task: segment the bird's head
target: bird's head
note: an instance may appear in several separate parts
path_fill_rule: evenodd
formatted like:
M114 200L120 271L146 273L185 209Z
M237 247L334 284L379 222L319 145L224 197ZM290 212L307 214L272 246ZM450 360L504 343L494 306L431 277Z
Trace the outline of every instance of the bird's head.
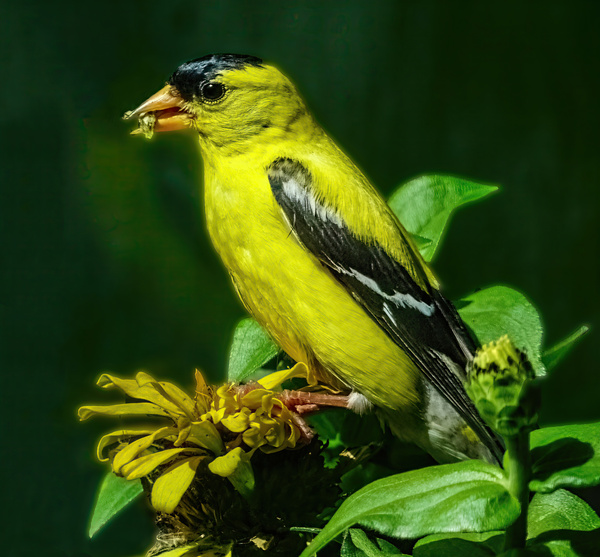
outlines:
M306 117L310 117L305 105L292 82L277 69L252 56L228 54L216 54L203 57L183 64L173 73L165 87L148 99L133 111L126 114L125 118L139 117L140 127L136 132L151 135L151 133L189 128L195 129L207 148L240 145L247 141L254 141L256 136L289 133L294 125Z

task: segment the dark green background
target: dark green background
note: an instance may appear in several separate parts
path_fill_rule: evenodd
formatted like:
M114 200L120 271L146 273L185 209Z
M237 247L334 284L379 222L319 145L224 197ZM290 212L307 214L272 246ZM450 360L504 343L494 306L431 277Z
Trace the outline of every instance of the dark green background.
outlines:
M2 555L113 556L139 554L150 543L151 520L137 507L91 542L84 537L87 516L101 469L92 456L94 440L114 422L77 424L74 411L80 403L107 400L92 384L102 370L128 375L141 367L189 386L196 365L215 379L222 373L232 326L244 314L206 237L199 193L201 165L192 134L165 134L150 141L127 135L132 126L119 117L161 87L178 63L213 52L250 53L278 64L297 84L319 119L387 196L399 183L424 172L444 172L502 185L502 193L462 211L453 223L435 267L452 298L495 283L507 284L525 292L543 313L550 344L583 323L595 323L599 313L598 219L599 215L600 46L598 2L290 2L211 2L205 1L55 2L3 0L0 9L0 34L2 63L1 144L1 354ZM598 399L597 332L592 332L548 381L543 416L545 423L600 419Z

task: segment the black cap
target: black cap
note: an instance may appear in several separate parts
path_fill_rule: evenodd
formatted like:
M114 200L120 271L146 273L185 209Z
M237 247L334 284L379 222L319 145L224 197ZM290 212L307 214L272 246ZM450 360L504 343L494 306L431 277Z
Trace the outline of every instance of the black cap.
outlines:
M175 87L181 96L186 101L191 101L194 96L199 96L202 86L206 83L211 81L217 76L224 71L235 69L241 69L245 66L249 65L256 66L261 66L263 62L260 58L248 55L228 54L212 54L185 63L179 66L169 79L169 84Z

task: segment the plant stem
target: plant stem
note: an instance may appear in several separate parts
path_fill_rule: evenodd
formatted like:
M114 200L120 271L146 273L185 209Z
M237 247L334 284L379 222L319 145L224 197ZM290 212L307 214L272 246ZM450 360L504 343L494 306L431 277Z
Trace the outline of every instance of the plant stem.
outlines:
M519 501L521 508L521 513L515 522L507 529L505 537L505 550L524 548L527 537L527 519L529 500L529 482L531 474L530 441L529 432L525 431L512 437L506 437L507 455L508 460L506 469L509 476L509 492Z

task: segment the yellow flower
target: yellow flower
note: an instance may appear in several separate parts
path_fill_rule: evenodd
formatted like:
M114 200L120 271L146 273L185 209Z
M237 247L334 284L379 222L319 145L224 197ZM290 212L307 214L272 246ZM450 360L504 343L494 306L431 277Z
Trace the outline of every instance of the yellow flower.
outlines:
M288 448L294 448L301 436L300 430L294 423L294 416L276 396L275 388L279 388L283 382L293 377L301 377L308 379L308 368L303 364L297 364L294 368L271 374L262 379L256 384L244 387L236 387L230 383L217 388L210 410L206 413L206 419L211 419L215 424L219 424L231 432L239 434L232 445L237 446L241 439L252 451L258 448L267 454Z
M214 390L207 385L200 372L196 370L196 393L193 399L172 383L158 381L145 372L136 373L135 379L123 379L104 373L97 382L103 389L118 388L135 402L101 406L82 406L78 413L81 421L96 415L139 417L152 416L167 419L169 423L153 428L132 428L116 430L102 437L96 450L100 461L109 461L114 473L129 480L148 477L152 483L151 500L153 506L158 512L172 513L193 481L203 460L212 473L227 478L242 495L248 497L255 486L250 458L257 449L267 454L295 447L303 435L295 421L299 417L292 413L277 396L283 382L294 377L303 377L312 387L317 384L304 364L297 364L294 368L270 374L256 383L244 386L227 383Z
M97 447L98 458L102 461L110 461L114 473L129 480L148 476L164 465L170 465L165 469L161 468L158 477L154 479L151 496L152 505L159 512L172 513L193 480L199 465L205 459L212 459L223 452L224 446L220 435L213 423L201 419L198 409L205 410L207 406L200 405L198 397L195 401L172 383L157 381L147 373L139 372L133 380L125 380L104 373L97 382L101 388L118 388L133 399L143 401L105 406L84 406L79 409L79 419L84 420L95 415L128 416L157 416L170 418L172 425L153 429L127 429L114 431L101 438Z

